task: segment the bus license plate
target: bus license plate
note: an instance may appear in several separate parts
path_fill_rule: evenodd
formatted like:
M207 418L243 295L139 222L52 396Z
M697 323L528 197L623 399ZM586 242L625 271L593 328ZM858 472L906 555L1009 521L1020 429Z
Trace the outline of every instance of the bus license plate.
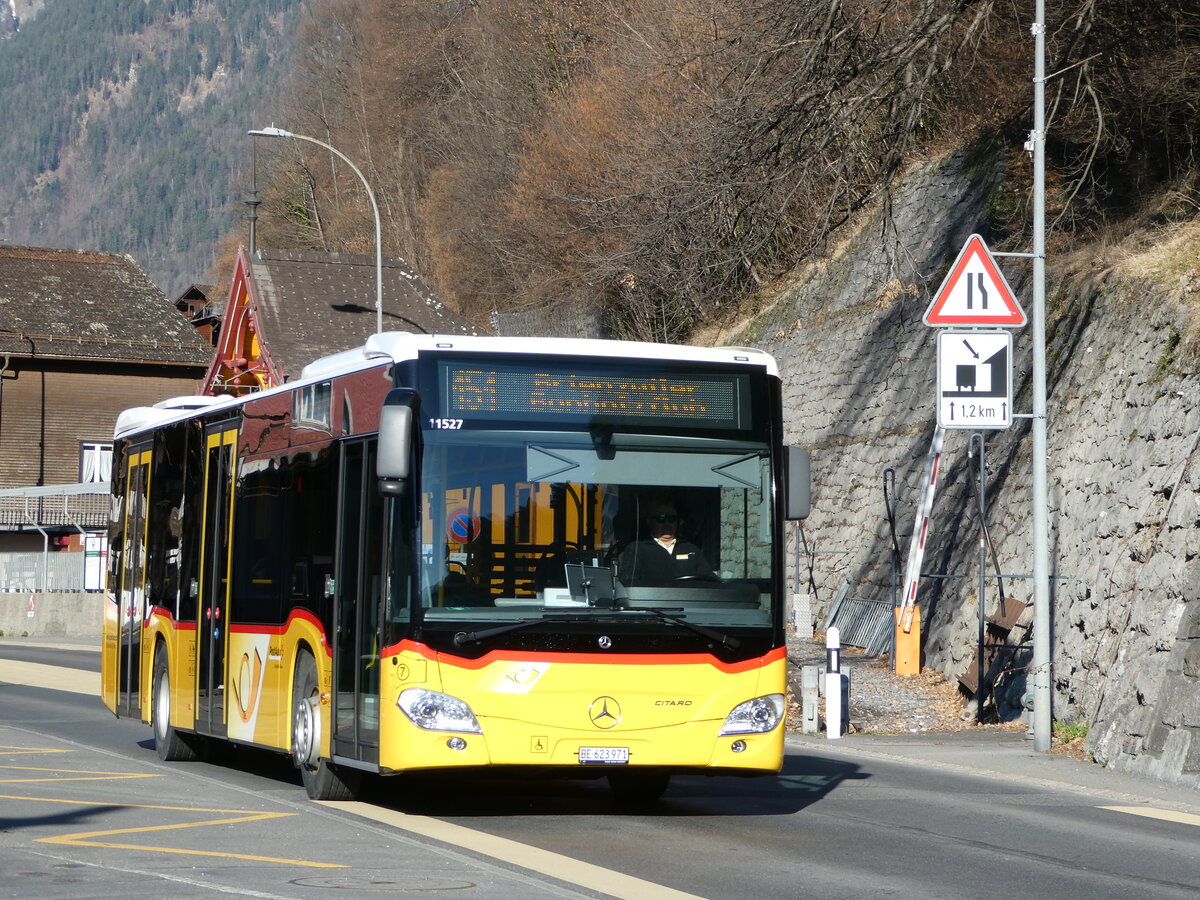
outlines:
M629 747L579 747L579 763L584 764L627 764L629 760Z

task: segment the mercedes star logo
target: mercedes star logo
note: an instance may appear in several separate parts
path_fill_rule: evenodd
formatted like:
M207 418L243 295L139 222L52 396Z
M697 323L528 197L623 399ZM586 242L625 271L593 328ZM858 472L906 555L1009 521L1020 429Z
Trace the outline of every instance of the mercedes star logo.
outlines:
M599 728L608 729L613 727L621 721L621 711L619 703L613 698L609 696L602 696L593 701L589 709L589 716L593 725Z

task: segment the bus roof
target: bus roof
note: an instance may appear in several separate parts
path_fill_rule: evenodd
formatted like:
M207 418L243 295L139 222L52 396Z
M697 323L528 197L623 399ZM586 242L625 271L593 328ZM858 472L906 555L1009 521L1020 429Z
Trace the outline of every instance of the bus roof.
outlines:
M705 347L613 340L540 337L512 337L414 334L403 332L386 332L371 336L364 347L316 361L304 369L304 376L326 363L354 359L387 357L397 362L415 358L418 352L433 350L455 350L469 352L583 356L745 364L761 366L770 375L778 375L778 367L773 357L761 349L738 347Z
M754 348L732 347L704 347L611 340L540 337L512 337L418 334L403 332L385 332L371 336L363 346L323 357L305 366L298 379L263 392L238 397L193 395L166 399L148 407L135 407L122 412L115 423L114 438L124 438L169 422L186 419L199 412L237 405L253 397L292 390L296 387L389 362L400 362L415 359L420 352L437 351L606 358L655 359L674 361L735 364L761 367L767 375L778 376L776 360L764 351Z

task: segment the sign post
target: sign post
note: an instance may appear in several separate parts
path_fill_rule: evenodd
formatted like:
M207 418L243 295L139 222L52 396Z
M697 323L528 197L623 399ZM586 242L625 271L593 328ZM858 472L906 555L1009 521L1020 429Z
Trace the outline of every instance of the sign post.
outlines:
M904 599L896 614L894 661L896 674L918 674L920 670L920 611L916 599L925 540L934 497L942 439L946 429L1005 429L1013 423L1012 372L1013 353L1011 331L995 331L1024 327L1027 318L987 246L979 234L972 234L963 246L924 315L925 324L939 328L937 360L937 422L908 563Z

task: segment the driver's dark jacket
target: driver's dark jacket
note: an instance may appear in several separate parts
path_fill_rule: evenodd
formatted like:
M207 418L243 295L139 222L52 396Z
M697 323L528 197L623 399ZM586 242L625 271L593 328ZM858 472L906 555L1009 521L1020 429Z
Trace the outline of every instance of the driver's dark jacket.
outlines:
M714 573L697 546L681 538L676 541L673 551L669 552L658 542L651 539L636 542L625 548L618 558L617 578L625 586L644 585L664 585L684 576L710 576Z

